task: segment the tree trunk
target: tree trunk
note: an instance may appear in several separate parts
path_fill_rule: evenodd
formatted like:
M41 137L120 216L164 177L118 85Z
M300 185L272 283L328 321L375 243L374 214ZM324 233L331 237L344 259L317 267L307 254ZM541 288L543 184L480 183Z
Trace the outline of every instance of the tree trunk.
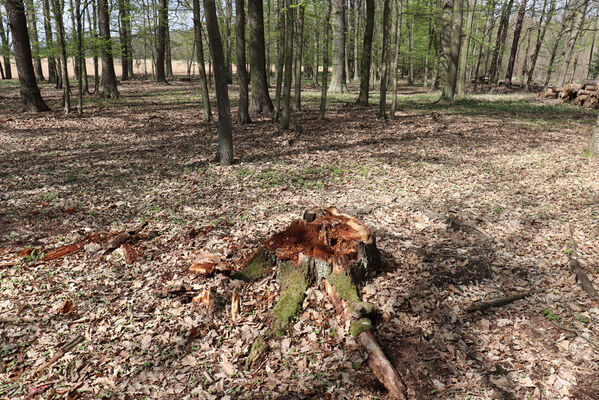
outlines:
M70 83L68 75L67 53L66 46L65 33L63 17L63 11L64 13L63 5L64 3L59 0L53 0L53 7L54 15L57 26L57 35L61 54L62 74L62 89L63 93L62 102L65 114L69 114L70 110Z
M103 97L108 98L119 98L119 93L117 87L117 83L112 54L113 50L111 37L110 34L110 20L108 12L108 0L98 0L98 14L100 37L102 40L101 46L102 60L102 75Z
M250 122L249 112L248 83L248 74L246 68L245 39L245 9L244 0L235 0L235 7L236 15L235 19L236 39L236 61L237 73L239 84L239 96L238 119L238 123L242 124L246 124Z
M388 80L389 67L390 59L389 55L390 17L390 11L389 0L384 0L383 5L383 27L382 48L381 63L383 66L383 72L380 85L380 94L379 103L378 118L386 118L386 96Z
M233 152L232 121L231 117L227 83L227 67L225 63L222 41L220 35L216 13L216 8L214 0L203 0L209 43L210 50L213 62L215 85L219 117L218 122L219 141L216 159L223 166L231 165L233 161Z
M168 0L159 0L158 19L157 39L156 54L156 82L166 82L165 65L166 42L166 38L168 18Z
M331 93L348 93L347 84L346 85L347 79L345 67L346 49L346 35L347 27L345 15L345 0L332 0L333 8L332 7L333 21L333 50L332 73L332 77L330 86L328 90Z
M526 6L527 0L522 0L518 14L514 30L512 45L510 52L510 56L507 69L506 76L506 85L511 88L512 77L518 49L520 37L522 29L523 21L526 10Z
M319 119L324 120L326 108L327 96L327 85L329 62L329 52L330 30L330 22L331 10L332 6L331 4L331 0L327 0L327 8L324 27L324 34L323 65L321 97L319 113Z
M317 24L315 24L314 29L315 38L314 47L313 62L312 85L315 87L319 86L318 85L318 81L319 59L319 50L318 52L320 41L319 30Z
M302 75L301 71L302 65L303 40L304 22L304 6L301 2L298 6L298 17L296 22L297 26L296 43L296 50L297 48L295 63L295 82L294 105L293 107L295 111L301 111L301 79Z
M266 72L264 27L263 6L262 0L248 0L248 20L250 31L249 45L250 67L250 102L249 109L251 115L265 111L273 113L273 105L268 90L268 84Z
M470 7L467 0L466 0L465 5L467 9L467 26L465 32L466 38L463 37L462 40L459 58L459 63L458 76L456 84L456 93L457 97L462 98L466 95L467 77L466 73L468 58L468 53L470 46L470 40L472 33L475 10L477 4L477 0L473 0Z
M276 77L275 108L274 106L273 122L278 123L280 119L281 109L281 101L284 63L285 47L286 43L285 36L285 11L283 6L283 0L277 0L277 11L279 16L278 23L278 29L279 33L278 37L277 54Z
M88 8L88 21L91 26L90 28L92 38L94 39L92 43L93 60L94 68L94 94L97 94L99 90L99 77L98 48L97 44L98 38L97 25L97 10L96 1L92 0L92 19L90 17Z
M27 12L27 17L31 42L33 61L35 75L38 82L41 82L45 80L43 74L42 66L41 62L39 40L37 26L37 19L33 3L33 0L25 0L25 4Z
M119 0L119 17L120 27L119 31L120 35L121 57L121 76L123 81L129 80L129 38L128 40L129 33L127 28L127 24L129 17L127 8L129 8L125 0Z
M591 48L589 54L589 58L586 77L588 79L592 78L591 77L592 64L595 46L598 29L599 12L599 10L595 16L594 27L594 32L592 35L592 41Z
M169 79L174 79L174 76L172 64L172 56L171 47L170 32L168 23L168 19L167 17L166 36L166 40L165 45L166 43L165 60L165 71L166 77L171 78Z
M194 25L195 43L197 55L198 69L199 73L203 107L203 117L205 122L211 121L211 108L209 96L208 84L206 75L202 31L199 0L193 0L193 18Z
M531 14L530 18L532 22L530 27L529 27L525 36L528 35L523 60L523 66L521 72L520 82L521 82L520 86L525 88L525 78L528 66L530 46L532 39L533 34L533 30L532 23L534 23L536 16L536 0L533 1L531 8Z
M392 71L393 79L393 96L391 108L390 113L390 118L395 120L395 113L397 109L397 104L398 74L398 63L401 40L401 36L402 12L401 8L402 6L402 0L396 0L395 5L395 22L394 43L394 47L395 51L394 54ZM425 76L425 88L426 86L426 74Z
M443 100L451 102L454 98L455 92L460 51L460 44L463 16L463 0L446 0L444 7L448 7L446 19L452 18L450 23L445 25L445 29L450 29L449 44L446 50L447 67L445 71L445 83L443 88L442 97ZM451 9L451 18L449 14L450 11Z
M561 39L564 34L566 29L566 25L562 25L560 32L556 38L553 47L550 52L550 58L547 67L547 71L546 78L544 84L544 88L546 89L550 82L552 74L555 68L555 61Z
M542 13L539 21L537 30L538 34L536 41L535 47L533 53L531 57L531 63L527 73L526 89L530 90L533 81L533 77L541 47L548 28L552 19L555 9L556 4L556 0L549 0L551 1L549 10L546 15L546 20L544 25L542 20L545 18L545 14L546 0L543 7L543 13Z
M3 23L4 24L1 11L0 9L0 36L3 60L4 60L5 79L12 79L12 70L10 62L10 50L9 45Z
M52 83L57 83L57 74L53 50L52 28L50 14L49 5L48 0L42 0L44 23L45 38L47 55L48 71L48 81ZM1 27L1 21L0 24Z
M507 32L509 24L509 20L514 0L509 0L507 4L504 4L502 11L500 22L497 33L497 38L494 49L490 67L489 80L491 84L496 83L497 78L501 67L503 54L502 50L505 46L505 41L507 37Z
M42 98L38 87L32 61L32 57L26 21L24 6L22 0L6 0L5 5L8 15L13 39L14 49L20 87L20 93L24 109L37 112L50 110Z
M573 27L565 47L565 55L563 60L563 64L559 80L560 87L564 85L572 62L572 55L581 32L582 32L588 6L590 0L581 0L575 5L574 12L574 22Z
M287 5L287 10L286 31L285 35L286 39L285 54L284 79L282 101L283 103L280 124L280 130L288 130L290 126L290 115L291 109L290 105L291 99L292 72L293 62L294 32L295 6L293 0L288 0Z
M75 9L74 11L76 19L75 27L77 44L77 54L76 59L78 63L79 71L79 75L77 85L77 112L80 116L83 112L83 86L84 76L86 75L84 54L83 47L83 36L82 17L83 11L81 8L81 0L75 0Z
M363 43L362 56L360 66L360 92L355 104L362 105L368 105L369 87L371 67L372 47L372 43L374 28L375 4L374 0L366 0L366 22Z

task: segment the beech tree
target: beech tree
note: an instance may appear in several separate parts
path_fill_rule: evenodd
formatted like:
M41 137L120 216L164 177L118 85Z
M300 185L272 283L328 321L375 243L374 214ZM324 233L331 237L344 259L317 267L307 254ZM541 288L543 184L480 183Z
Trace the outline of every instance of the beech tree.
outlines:
M359 105L368 105L370 73L371 69L372 45L374 26L375 3L374 0L366 0L366 23L363 42L362 57L360 65L360 90L358 98L356 102Z
M14 50L19 80L20 92L21 98L24 108L30 111L47 111L49 108L42 98L38 87L34 70L25 14L25 8L22 0L6 0L5 3L9 19L9 23L13 38Z
M156 80L159 82L166 82L165 62L167 39L168 4L168 0L159 0L158 19L157 45L156 50Z
M248 20L250 32L249 44L250 84L251 82L249 110L251 114L261 113L264 111L273 112L273 105L268 90L268 83L266 70L263 6L263 0L248 0Z
M10 51L9 44L4 26L2 14L0 7L0 39L1 51L4 63L4 67L5 79L12 79L12 71L10 61Z
M332 8L333 22L332 26L333 38L332 75L330 87L328 88L329 93L347 93L347 78L345 66L346 56L346 33L347 29L346 16L346 0L332 0Z
M232 123L227 83L227 67L225 63L223 47L216 14L216 6L213 0L203 0L209 42L209 46L213 61L215 86L218 109L218 147L215 160L222 165L231 165L233 161L233 150Z
M108 12L108 0L98 0L98 14L99 32L101 40L102 68L102 81L103 91L102 95L107 98L116 98L120 96L117 88L117 81L114 67L112 43L110 29L110 20Z
M235 23L236 35L237 77L238 75L240 96L238 112L238 122L241 124L246 124L250 122L249 111L248 84L248 74L246 68L245 45L245 11L244 0L235 0L236 19Z

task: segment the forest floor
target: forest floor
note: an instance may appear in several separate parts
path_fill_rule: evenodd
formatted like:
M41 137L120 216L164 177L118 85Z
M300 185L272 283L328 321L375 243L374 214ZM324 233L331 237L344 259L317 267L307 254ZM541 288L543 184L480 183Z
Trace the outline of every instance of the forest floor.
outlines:
M273 276L246 286L220 273L205 278L187 270L205 252L218 254L225 264L238 269L261 242L312 206L332 206L357 217L376 230L378 247L385 253L386 268L361 288L362 297L379 308L376 336L407 384L409 399L592 399L599 393L599 306L579 288L568 265L571 225L583 269L599 288L599 188L597 161L582 157L596 114L583 108L539 102L533 94L472 96L451 106L434 103L439 94L402 86L396 120L376 119L376 95L369 108L352 106L356 93L332 97L325 122L317 120L319 89L305 88L302 112L296 113L291 132L280 133L266 116L247 126L234 126L235 165L223 168L212 163L216 148L216 123L202 123L198 82L174 82L167 86L144 82L123 83L118 101L87 97L83 116L61 114L58 91L46 85L41 89L54 111L40 114L20 113L17 87L0 83L0 398L106 398L387 399L386 391L369 371L359 347L318 287L310 288L302 310L287 336L270 343L271 350L257 367L247 372L243 367L250 345L266 328L279 288ZM149 224L131 247L99 257L96 242L55 261L39 261L54 249L103 232L123 231L146 220ZM542 290L524 299L482 312L467 313L470 304L534 289ZM190 295L172 290L183 283L197 292L207 287L216 294L215 310L190 301ZM233 289L242 294L239 319L232 323L229 305ZM79 334L79 340L59 358L61 347Z

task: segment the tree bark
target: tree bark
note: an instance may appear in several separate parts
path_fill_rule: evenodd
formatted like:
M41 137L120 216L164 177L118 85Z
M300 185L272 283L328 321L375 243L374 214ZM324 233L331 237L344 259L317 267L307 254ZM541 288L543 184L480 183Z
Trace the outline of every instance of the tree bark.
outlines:
M75 16L75 27L77 46L77 53L76 60L78 64L79 73L77 85L77 112L80 116L83 112L83 84L86 74L87 74L84 66L85 62L83 47L83 38L82 15L83 11L81 8L81 0L75 0L75 6L74 12Z
M301 79L302 75L301 71L302 65L303 41L304 23L304 6L301 2L298 6L298 17L296 22L297 28L296 41L296 45L295 74L294 111L301 111Z
M103 97L108 98L119 98L119 93L117 87L117 82L112 53L113 52L111 36L110 35L110 20L108 12L108 0L98 0L98 13L99 31L101 40L102 68L102 75Z
M509 0L507 4L504 4L497 33L497 38L493 52L493 55L490 68L489 78L490 84L496 83L500 68L501 68L503 53L501 50L505 47L505 43L507 36L507 32L509 24L509 20L514 0Z
M40 55L40 50L38 33L37 24L37 19L33 3L33 0L25 0L25 4L27 12L27 17L31 42L33 61L35 76L39 83L45 81L43 73Z
M563 64L560 76L558 80L560 86L563 86L566 80L572 61L572 56L577 42L581 32L582 32L585 19L588 7L589 0L580 0L574 7L574 25L567 42L565 46L565 55L563 60Z
M64 3L59 0L53 0L53 10L55 19L57 26L57 35L60 49L62 69L62 89L63 93L62 102L65 114L70 114L70 83L68 75L67 53L66 46L65 33L63 17L63 11L64 13L63 5Z
M471 7L469 5L468 0L465 0L465 6L467 9L467 26L465 32L466 38L462 38L462 40L459 58L459 63L458 76L456 84L456 95L460 98L464 97L466 93L467 79L466 71L468 62L468 53L470 46L470 40L472 33L475 10L477 4L476 0L470 1Z
M249 112L248 83L248 74L246 68L245 41L245 9L244 0L235 0L235 4L236 18L235 22L236 36L236 55L237 61L236 65L239 84L239 94L238 123L242 124L246 124L250 122Z
M400 32L401 34L402 14L402 0L396 0L395 5L395 21L394 44L395 53L394 54L392 71L393 79L393 96L391 108L390 113L390 118L395 120L395 113L397 109L397 104L398 74L398 64L401 39ZM425 88L426 86L426 73L425 75Z
M527 0L522 0L515 25L513 38L512 45L510 52L510 56L507 68L506 77L506 85L511 88L512 77L518 49L520 37L522 29L523 21L526 9Z
M280 122L280 130L288 130L290 126L290 115L291 109L290 105L291 97L292 73L293 61L294 33L294 29L295 9L293 0L288 0L287 5L287 10L286 31L285 35L286 39L284 75L284 80L282 100L283 104Z
M37 112L50 110L40 95L33 66L32 57L26 21L24 6L22 0L6 0L5 5L9 19L9 24L12 33L17 70L19 75L20 93L24 109Z
M203 41L199 0L193 0L193 16L195 40L199 75L203 107L202 106L204 122L207 122L211 121L211 108L209 96L208 84L206 74Z
M0 11L0 38L1 42L2 54L4 62L5 75L5 79L12 79L12 70L10 62L10 50L9 45L3 23L2 13Z
M347 77L345 68L346 48L346 35L347 27L345 15L345 0L332 0L333 30L333 48L332 71L332 77L330 86L328 90L331 93L348 93L347 84Z
M327 0L327 8L324 27L324 38L323 61L322 86L321 91L321 96L319 114L319 118L321 121L324 120L326 108L327 96L327 85L329 62L329 52L330 30L330 18L332 5L331 4L331 0Z
M531 57L531 61L530 66L527 72L526 90L530 90L531 86L533 82L533 78L538 58L543 41L554 14L556 4L556 0L549 0L551 1L549 9L545 15L546 0L544 4L542 13L539 21L537 30L538 34L536 41L535 47L533 53ZM543 24L544 17L545 19L546 17L545 24Z
M232 122L231 117L227 83L227 67L225 63L222 41L220 35L216 13L216 8L214 0L203 0L209 43L210 51L212 55L215 85L219 117L218 122L219 141L216 159L223 166L231 165L233 161L233 151Z
M157 35L156 58L156 82L166 82L165 64L166 44L166 40L168 17L168 0L159 0L158 19Z
M442 99L450 102L454 100L460 51L460 44L463 16L463 0L449 0L444 3L444 9L446 3L451 12L451 24L445 25L445 29L451 29L449 44L446 50L447 67L445 71L445 82L442 94ZM447 20L449 20L449 10L447 10Z
M55 60L53 52L53 48L54 46L52 36L52 29L49 6L49 0L42 0L43 13L44 19L44 25L46 48L47 53L48 73L48 81L52 83L57 83L57 74Z
M375 4L374 0L366 0L366 22L364 34L362 54L360 65L360 92L355 104L362 105L368 105L370 75L371 69L372 43L374 28L374 24Z
M263 6L262 0L248 0L248 20L250 31L249 45L250 67L250 80L251 84L250 91L250 102L249 109L251 115L265 111L272 113L273 109L273 104L268 91L268 84L266 72L264 27Z
M129 66L132 62L131 57L131 40L130 11L130 0L119 0L120 35L121 55L121 72L122 80L125 81L130 79L129 71L130 72Z
M286 43L285 38L285 12L282 6L283 4L283 0L277 0L277 11L279 16L278 21L278 31L279 31L277 47L276 83L275 96L275 101L273 117L273 122L278 123L280 120L281 109L282 81L283 83L285 46Z
M383 0L383 27L382 48L381 63L383 66L383 73L381 78L379 103L378 118L386 118L386 96L388 80L389 66L390 59L389 54L390 18L390 11L389 0Z

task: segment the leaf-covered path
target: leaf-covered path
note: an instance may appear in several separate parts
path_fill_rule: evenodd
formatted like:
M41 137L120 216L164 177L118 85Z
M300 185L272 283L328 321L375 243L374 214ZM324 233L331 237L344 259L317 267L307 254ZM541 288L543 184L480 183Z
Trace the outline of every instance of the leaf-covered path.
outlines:
M271 350L258 368L245 372L243 362L254 339L264 331L279 290L273 276L247 286L222 274L205 277L190 273L187 268L206 252L218 254L224 266L239 268L260 242L299 216L307 207L332 205L359 218L377 231L378 247L385 252L386 269L362 288L362 297L379 307L377 337L407 383L410 399L541 398L593 398L599 391L599 307L578 286L568 267L569 223L573 229L582 268L599 288L599 186L596 161L578 156L586 146L595 117L589 110L537 102L533 96L478 96L449 106L434 104L435 94L420 93L400 95L401 110L395 120L376 120L376 109L347 106L356 95L334 98L325 122L317 121L318 90L304 92L304 112L298 114L291 132L282 134L266 119L234 129L236 164L228 168L211 164L216 147L216 125L202 123L198 84L178 81L168 86L136 82L119 87L124 97L114 102L91 98L82 118L59 113L19 114L15 87L0 86L0 215L0 398L22 398L35 389L46 399L71 391L85 398L350 398L386 398L386 393L367 368L359 348L320 290L311 288L303 310L287 337L271 343ZM98 258L99 244L90 243L62 259L39 263L44 254L93 234L127 230L145 220L150 222L131 249L122 248ZM474 313L465 312L472 303L535 289L544 290L502 307ZM211 288L217 301L214 311L190 301L189 294L164 296L166 288L186 283L195 294ZM83 339L52 364L36 372L78 334ZM233 290L241 294L240 318L231 322L230 305ZM44 86L43 94L58 111L56 92Z

